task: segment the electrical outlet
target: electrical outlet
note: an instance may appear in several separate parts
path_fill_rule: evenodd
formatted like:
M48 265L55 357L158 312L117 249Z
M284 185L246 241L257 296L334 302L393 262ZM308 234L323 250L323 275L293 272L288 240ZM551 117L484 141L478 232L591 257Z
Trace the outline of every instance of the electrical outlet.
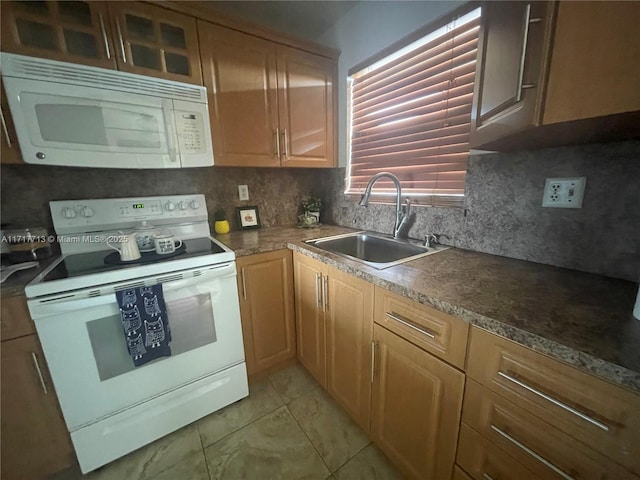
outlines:
M244 201L248 201L249 199L249 195L248 186L246 185L240 185L238 186L239 200Z
M542 207L563 208L581 208L586 184L586 177L576 177L574 178L546 178Z

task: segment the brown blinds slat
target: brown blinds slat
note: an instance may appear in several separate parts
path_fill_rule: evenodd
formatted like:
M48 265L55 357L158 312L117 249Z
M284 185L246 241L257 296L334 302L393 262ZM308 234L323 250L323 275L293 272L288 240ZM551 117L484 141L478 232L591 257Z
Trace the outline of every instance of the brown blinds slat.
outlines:
M388 61L384 59L353 75L351 87L351 154L347 194L361 193L372 176L382 171L394 173L401 181L404 194L420 197L464 194L464 185L468 159L471 106L480 20L479 9L473 14L465 17L466 22L451 23L414 50L404 52ZM392 182L382 178L374 186L374 200L396 192Z

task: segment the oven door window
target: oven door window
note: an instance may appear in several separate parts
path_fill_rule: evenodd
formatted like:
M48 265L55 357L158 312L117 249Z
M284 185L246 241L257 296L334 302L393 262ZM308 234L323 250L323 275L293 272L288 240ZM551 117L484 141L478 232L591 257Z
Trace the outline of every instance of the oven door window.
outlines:
M172 338L170 345L173 357L197 348L216 342L216 329L211 296L207 294L200 294L166 302L168 315ZM86 324L95 362L100 380L103 381L145 366L135 367L127 349L120 314L90 321ZM160 362L170 357L163 357L149 363Z

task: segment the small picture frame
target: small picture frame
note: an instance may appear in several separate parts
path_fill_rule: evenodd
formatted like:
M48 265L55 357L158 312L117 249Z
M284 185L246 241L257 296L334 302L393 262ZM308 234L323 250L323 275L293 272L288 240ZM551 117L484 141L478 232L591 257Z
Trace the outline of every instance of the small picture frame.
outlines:
M236 207L236 211L237 215L238 225L240 229L255 229L260 228L260 222L258 208L257 206L247 206L245 207Z

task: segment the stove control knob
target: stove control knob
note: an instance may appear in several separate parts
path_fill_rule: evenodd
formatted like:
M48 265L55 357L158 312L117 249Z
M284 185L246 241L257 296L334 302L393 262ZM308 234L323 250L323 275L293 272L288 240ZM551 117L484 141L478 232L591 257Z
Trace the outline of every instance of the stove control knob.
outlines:
M69 207L66 207L62 209L61 213L63 217L67 219L71 219L76 217L76 212L73 208Z
M181 201L179 204L179 208L182 210L187 210L188 206L189 206L187 202L185 201Z
M169 201L164 206L167 211L173 211L176 209L176 205L173 202Z
M194 200L190 202L190 207L193 209L198 209L200 206L199 202L196 200Z
M83 217L92 217L94 214L94 210L91 208L87 206L85 206L81 208L80 212Z

